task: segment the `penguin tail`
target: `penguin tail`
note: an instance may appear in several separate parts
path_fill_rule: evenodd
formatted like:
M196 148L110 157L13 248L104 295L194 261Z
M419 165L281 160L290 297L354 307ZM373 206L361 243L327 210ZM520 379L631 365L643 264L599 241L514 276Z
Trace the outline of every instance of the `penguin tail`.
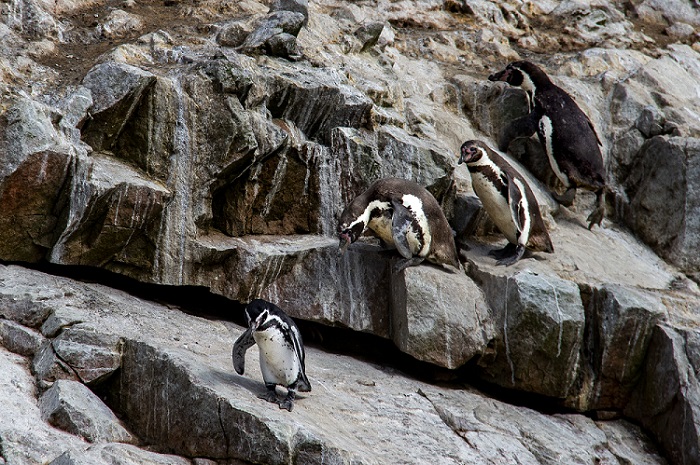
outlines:
M297 382L297 390L301 392L310 392L311 390L311 386L309 381L305 374L305 373L302 372Z

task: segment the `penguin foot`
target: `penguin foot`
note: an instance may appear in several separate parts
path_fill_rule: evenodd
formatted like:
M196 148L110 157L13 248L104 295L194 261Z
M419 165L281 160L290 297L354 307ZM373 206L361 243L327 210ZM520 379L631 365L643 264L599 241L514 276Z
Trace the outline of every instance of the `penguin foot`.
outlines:
M566 207L571 207L573 204L576 192L576 187L570 187L561 195L553 191L551 193L552 197L560 204Z
M516 249L516 245L509 242L506 246L500 249L495 249L489 252L488 255L497 259L500 260L512 255Z
M288 410L290 412L292 411L294 403L295 395L294 391L289 390L287 396L280 402L279 403L279 408Z
M396 262L393 268L393 272L396 274L404 270L410 266L415 266L420 264L424 259L421 257L415 257L407 259L402 259Z
M509 266L515 263L523 257L525 251L525 247L519 244L520 245L514 246L514 252L509 256L505 256L502 258L497 260L496 264L498 265Z
M598 205L593 211L587 218L588 224L588 229L591 230L594 225L600 226L604 217L605 209Z
M601 189L596 192L596 207L591 214L587 217L588 225L588 229L591 230L594 225L600 226L605 213L604 189Z
M257 395L259 396L257 397L271 403L279 403L279 400L275 390L275 385L266 385L267 389L265 393Z

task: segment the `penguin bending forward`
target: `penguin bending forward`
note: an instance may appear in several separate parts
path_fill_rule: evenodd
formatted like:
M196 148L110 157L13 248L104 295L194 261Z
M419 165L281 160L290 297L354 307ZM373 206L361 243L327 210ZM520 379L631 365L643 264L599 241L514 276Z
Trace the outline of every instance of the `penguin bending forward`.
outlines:
M596 193L596 207L587 219L589 230L596 224L600 225L605 214L604 193L606 188L605 169L600 149L600 141L590 120L567 92L555 85L539 67L528 61L511 62L504 70L489 76L489 81L504 81L513 86L520 87L528 93L531 102L529 114L510 123L502 133L498 143L499 150L506 152L511 141L517 138L530 136L536 132L549 160L552 169L557 177L567 189L563 195L552 194L561 205L571 206L578 186Z
M338 228L341 254L368 229L387 246L396 249L403 258L393 267L396 273L410 266L420 264L424 259L438 265L450 265L459 270L459 264L452 230L438 202L429 191L413 181L395 178L385 178L375 182L364 192L355 198L344 210L341 215Z
M490 252L489 255L496 257L498 265L512 265L522 257L526 248L534 251L553 252L553 246L540 212L536 198L525 180L504 158L480 141L467 141L461 147L459 164L466 163L472 179L472 186L489 216L510 243L502 249Z
M305 373L305 354L302 339L298 328L292 319L274 304L260 299L256 299L249 303L245 310L246 317L248 321L248 327L234 343L232 354L234 368L238 374L243 375L245 366L245 353L253 345L257 343L259 347L259 362L267 392L259 397L270 402L278 404L281 409L292 411L297 390L304 392L310 391L311 387ZM278 384L287 389L287 395L282 402L278 400L275 389Z

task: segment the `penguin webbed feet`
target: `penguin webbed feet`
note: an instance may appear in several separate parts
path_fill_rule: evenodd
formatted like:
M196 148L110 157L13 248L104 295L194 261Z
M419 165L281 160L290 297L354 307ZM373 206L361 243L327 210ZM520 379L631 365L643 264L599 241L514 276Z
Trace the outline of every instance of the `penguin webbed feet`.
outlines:
M407 268L411 266L416 266L423 262L424 258L422 257L414 257L410 258L400 259L393 265L393 273L397 274L403 271Z
M569 187L563 194L559 194L553 191L551 193L552 197L561 205L568 208L573 205L576 193L576 187Z
M276 385L272 384L266 384L266 391L263 393L258 395L258 399L259 398L268 402L278 404L279 400L275 388Z
M517 245L509 242L506 246L501 249L492 250L487 254L497 259L496 264L498 265L509 266L515 263L522 258L525 252L525 247L519 244Z
M258 395L258 399L259 398L268 402L273 403L278 405L280 409L284 409L290 412L292 411L294 403L296 397L296 393L294 385L287 387L287 394L284 399L280 401L276 391L276 384L265 384L266 388L265 392Z
M605 214L605 208L603 195L605 190L601 189L596 194L596 207L587 218L588 225L588 229L591 230L594 225L598 225L600 227Z
M280 409L285 409L290 412L293 410L294 402L296 396L295 391L289 389L286 397L278 404Z

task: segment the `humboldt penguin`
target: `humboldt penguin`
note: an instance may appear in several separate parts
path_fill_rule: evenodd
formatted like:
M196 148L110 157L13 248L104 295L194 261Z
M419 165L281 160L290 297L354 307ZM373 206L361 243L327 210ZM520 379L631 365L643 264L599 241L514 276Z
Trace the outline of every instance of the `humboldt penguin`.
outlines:
M605 213L604 196L606 186L605 169L600 149L601 144L593 125L590 120L567 92L555 85L539 67L529 61L519 61L508 64L504 70L489 76L489 81L504 81L511 85L524 89L530 97L530 113L510 123L501 134L498 145L499 150L505 152L512 140L521 137L528 137L537 132L540 141L548 157L551 169L566 188L564 195L553 194L557 202L569 207L573 202L577 187L596 192L596 208L588 217L588 229L602 222Z
M510 243L502 249L493 251L488 254L497 258L497 264L509 266L518 261L523 255L526 248L534 251L553 252L553 246L540 212L536 198L523 176L519 173L502 157L481 141L466 141L461 147L459 164L466 163L471 176L473 189L481 201L485 210L501 232L505 235Z
M311 386L305 374L305 354L301 335L294 321L277 306L262 299L255 299L246 306L245 313L248 323L248 327L234 343L232 354L234 368L238 374L243 375L245 366L245 353L253 345L257 343L259 347L259 361L264 382L267 389L266 394L258 396L267 401L278 404L281 409L292 411L296 391L307 392L311 390ZM287 389L287 396L280 402L277 396L276 389L277 384Z
M440 265L450 265L459 270L459 264L452 230L438 202L430 192L415 182L396 178L385 178L374 182L368 189L358 196L345 208L340 217L338 229L341 253L364 233L369 232L379 238L385 246L396 249L403 258L393 267L396 273L409 266L418 265L424 260Z

